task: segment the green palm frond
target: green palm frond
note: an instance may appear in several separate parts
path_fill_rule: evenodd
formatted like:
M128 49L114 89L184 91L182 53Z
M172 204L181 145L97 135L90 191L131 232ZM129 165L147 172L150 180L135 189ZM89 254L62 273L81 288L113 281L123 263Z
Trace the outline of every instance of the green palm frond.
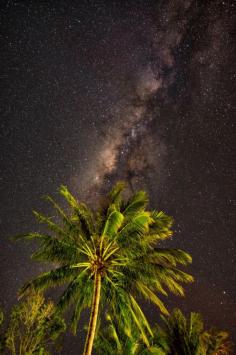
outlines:
M60 217L61 217L63 222L64 222L65 225L71 226L72 224L70 219L59 205L51 196L47 195L44 197L46 201L49 201L57 212L59 216Z
M71 319L71 328L73 333L76 334L77 330L78 322L80 318L81 312L85 309L91 307L92 300L93 284L92 280L91 279L87 279L83 284L81 287L80 292L78 293L76 298L74 310Z
M144 284L140 282L137 282L137 287L138 289L144 297L145 299L149 300L153 303L160 309L161 313L166 314L164 315L169 315L169 313L167 309L164 305L164 304L156 295L149 287Z
M134 312L138 315L139 322L143 324L150 334L151 335L152 335L152 331L148 321L143 312L141 308L138 303L132 295L131 293L130 296L130 297Z
M59 190L59 192L66 200L73 210L74 211L74 215L73 217L75 221L77 216L85 235L89 234L93 234L95 232L94 227L93 219L93 215L90 209L83 203L79 203L69 191L66 186L62 185Z
M144 191L139 191L134 194L134 195L128 202L126 207L123 212L124 216L129 218L135 215L140 212L144 211L149 201L147 193Z
M161 355L167 355L167 349L164 336L158 329L153 328L152 331L153 335L148 334L148 341L149 345L145 343L139 330L135 329L134 325L129 324L129 326L118 321L113 322L113 318L109 313L106 317L107 322L106 325L99 329L97 337L95 343L95 350L98 355L146 355L150 354Z
M31 232L29 233L28 233L16 235L10 238L13 240L22 240L22 239L26 240L30 240L34 239L43 240L44 238L48 238L50 236L42 233L35 232Z
M58 236L62 237L63 238L67 237L67 235L64 229L60 226L54 222L53 223L52 218L50 218L36 211L33 211L33 213L39 222L46 225L49 229L49 230L53 232Z
M152 334L150 326L145 316L137 302L133 296L129 292L129 295L122 287L117 287L113 292L113 300L114 298L118 301L116 303L112 302L111 305L112 309L111 313L116 321L120 321L124 324L126 324L128 319L132 319L132 323L139 329L143 340L145 344L149 345L148 338L146 334L147 332Z
M46 289L50 287L55 287L61 285L66 282L70 281L74 277L77 275L77 271L70 266L66 265L53 270L48 272L43 273L34 279L24 285L20 290L19 294L22 296L28 291L32 289L36 291L41 291Z
M164 259L168 264L169 264L173 266L177 266L177 264L180 264L186 266L192 262L192 259L190 255L184 251L179 249L172 249L158 248L154 248L153 255L153 262L157 261L158 263L160 258Z
M117 237L119 241L123 247L127 245L129 247L131 243L134 244L142 246L140 241L146 238L142 238L142 236L147 234L149 230L150 225L154 222L153 221L148 211L144 211L137 213L131 220L124 224L123 228L121 228L118 232Z
M153 219L155 222L154 226L153 227L157 228L156 229L160 228L161 229L170 229L172 227L173 223L173 218L167 215L163 212L162 211L156 212L158 211L153 211L151 214Z
M104 229L102 235L106 235L112 237L114 237L117 233L119 229L122 225L124 218L123 214L117 211L113 211L109 216L105 224Z
M65 199L72 208L73 209L74 209L78 208L79 204L75 197L71 194L66 186L62 185L61 185L59 189L59 192Z
M78 248L74 245L70 243L59 240L57 238L53 238L50 236L45 236L40 238L40 240L41 244L39 248L36 252L32 254L32 259L40 261L56 262L63 263L69 263L78 261L80 257L80 252Z
M115 205L117 210L120 210L120 206L122 202L122 194L126 186L126 183L124 181L120 181L118 182L117 182L108 195L110 202L110 204L114 204Z

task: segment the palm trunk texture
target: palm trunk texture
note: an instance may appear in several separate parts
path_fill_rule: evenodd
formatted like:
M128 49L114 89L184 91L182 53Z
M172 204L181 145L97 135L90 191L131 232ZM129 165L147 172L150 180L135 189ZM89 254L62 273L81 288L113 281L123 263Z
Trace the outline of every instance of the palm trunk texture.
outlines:
M89 325L85 346L84 351L84 355L91 355L92 353L93 344L95 335L97 322L99 306L101 290L101 274L98 272L95 273L94 286L93 299L90 317Z

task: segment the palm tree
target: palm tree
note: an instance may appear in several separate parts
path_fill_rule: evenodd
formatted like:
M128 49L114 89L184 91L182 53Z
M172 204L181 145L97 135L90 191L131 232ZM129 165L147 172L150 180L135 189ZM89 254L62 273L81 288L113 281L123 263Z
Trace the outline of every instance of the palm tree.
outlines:
M164 332L166 333L166 342L169 348L168 355L179 355L177 354L185 355L193 355L191 354L199 355L203 355L204 353L202 346L201 339L201 335L203 334L204 328L203 322L200 314L191 312L189 319L186 319L181 310L175 309L170 317L160 316L164 322L165 326Z
M170 317L161 316L165 325L164 332L164 336L166 344L166 348L170 348L167 352L168 355L193 355L191 354L200 355L227 355L231 353L232 349L232 342L229 341L229 334L224 331L220 331L213 328L208 331L204 330L204 324L201 315L198 313L191 312L189 318L186 318L179 309L175 309Z
M227 332L218 330L214 328L213 328L208 331L204 332L203 336L202 337L202 341L205 348L205 354L208 355L227 355L231 353L232 352L233 344L229 339L229 335Z
M38 233L29 233L20 237L27 239L37 239L40 243L39 249L31 256L36 260L53 263L56 265L51 271L44 273L24 285L19 294L24 295L29 289L42 290L67 283L66 289L59 299L58 308L64 310L73 302L75 306L71 322L73 331L76 332L77 323L80 317L81 311L88 307L91 308L90 318L84 351L85 355L91 355L97 323L99 309L109 309L113 317L124 323L133 322L139 330L144 341L148 344L147 333L152 334L149 324L137 300L137 296L141 296L157 305L162 313L168 314L167 308L156 294L167 295L167 290L178 295L183 295L184 291L181 283L191 282L194 278L178 268L178 264L187 266L191 261L190 255L179 249L160 248L158 243L171 236L172 219L162 212L150 211L146 210L148 202L147 194L143 191L136 192L129 198L124 199L122 193L125 187L124 183L117 183L107 197L106 203L96 211L92 211L86 204L77 201L64 185L58 190L70 206L69 214L50 197L46 197L52 204L58 214L59 221L34 211L36 218L48 227L50 234Z

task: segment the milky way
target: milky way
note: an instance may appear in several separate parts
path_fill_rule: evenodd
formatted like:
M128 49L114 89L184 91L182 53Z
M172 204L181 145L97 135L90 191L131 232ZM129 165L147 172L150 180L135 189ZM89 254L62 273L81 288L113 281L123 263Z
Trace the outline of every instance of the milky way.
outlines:
M157 92L161 87L160 80L156 78L150 68L146 68L137 80L137 86L131 97L126 98L120 102L113 108L112 117L113 124L107 130L95 158L91 160L88 170L86 178L88 182L87 188L97 189L104 184L106 179L112 179L110 177L119 175L120 178L127 179L129 174L138 176L143 174L150 167L154 164L153 160L156 151L148 127L153 118L147 109L148 102ZM119 168L119 174L116 173Z
M148 25L146 29L145 36L150 44L150 52L147 58L148 64L141 66L137 57L138 70L133 74L124 91L125 98L118 100L112 106L109 127L105 129L104 136L95 153L95 157L90 159L90 165L84 175L85 183L84 185L87 193L86 197L96 196L96 192L103 188L106 183L118 178L127 180L132 189L147 185L146 179L151 171L157 177L157 184L161 183L167 149L166 143L158 135L158 131L152 132L152 121L159 121L163 118L156 112L160 106L167 105L174 107L174 97L171 91L174 87L178 87L178 75L182 68L178 66L178 49L186 45L188 35L191 30L192 23L206 10L193 1L184 1L162 4L156 7L157 17L150 18L150 14L145 14ZM218 42L217 33L220 37L222 19L214 16L207 17L214 23L212 27L208 25L206 29L208 37L212 41L211 46L207 48L200 58L201 62L209 60L212 55L222 59ZM71 178L78 189L78 175ZM196 61L199 53L194 54L189 65Z
M1 232L4 247L0 249L1 270L0 301L6 311L15 302L17 289L28 279L48 267L28 261L33 246L11 242L7 236L39 229L31 214L32 208L50 214L51 210L40 197L46 194L55 195L59 185L64 184L81 199L92 205L118 180L125 179L130 189L145 188L150 196L151 208L163 210L175 218L174 235L170 246L186 249L193 257L193 264L189 271L194 275L196 282L186 289L186 298L169 298L168 307L180 306L184 311L201 311L207 324L226 329L233 333L236 325L235 250L234 224L235 193L235 125L234 121L235 109L235 5L233 1L210 0L202 1L185 0L161 1L78 1L48 2L2 0L0 5L1 77L2 86L1 95ZM65 354L77 354L82 342L83 332L81 327L77 339L70 335L65 339ZM153 308L145 304L145 310L153 322Z

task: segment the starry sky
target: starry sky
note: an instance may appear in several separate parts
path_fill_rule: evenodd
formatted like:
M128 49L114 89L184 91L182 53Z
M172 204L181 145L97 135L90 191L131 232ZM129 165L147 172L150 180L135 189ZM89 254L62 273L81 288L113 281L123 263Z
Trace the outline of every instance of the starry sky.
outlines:
M0 255L0 303L7 311L15 301L17 289L27 280L46 268L28 259L35 246L10 241L8 236L38 229L37 224L32 215L32 208L50 214L50 208L41 197L46 194L55 195L60 184L66 184L74 194L92 205L118 180L125 179L131 192L142 187L150 193L151 208L163 210L175 218L174 235L169 246L186 249L193 257L193 264L189 270L195 277L195 283L187 287L185 299L169 297L169 307L180 306L185 312L193 310L202 312L207 325L214 325L233 332L236 326L236 248L234 219L236 200L234 179L235 173L235 128L234 117L236 100L235 93L235 39L236 7L234 1L206 0L107 1L103 0L67 1L2 0L0 6L0 38L1 48L0 65L1 90L0 101L1 184L0 229L1 242ZM81 346L83 337L80 333L77 338L70 336L65 340L66 354L77 354ZM152 315L151 307L145 304L146 313Z

